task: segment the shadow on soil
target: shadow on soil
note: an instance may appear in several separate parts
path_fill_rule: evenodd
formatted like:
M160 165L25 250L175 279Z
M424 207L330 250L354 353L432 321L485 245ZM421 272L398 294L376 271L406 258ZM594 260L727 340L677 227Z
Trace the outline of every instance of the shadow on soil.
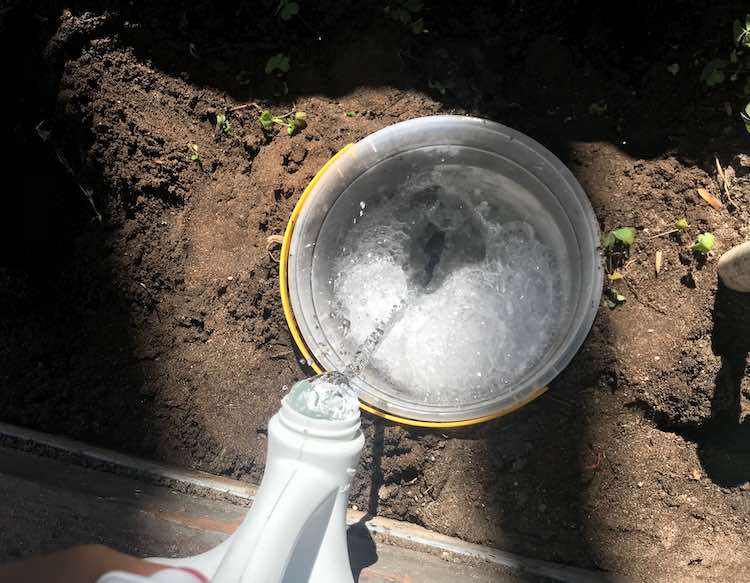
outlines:
M698 451L702 464L708 475L715 483L725 487L735 487L750 481L750 416L741 421L741 387L747 365L747 358L750 346L750 293L735 292L719 282L714 309L714 326L712 340L714 353L721 356L722 365L716 377L716 388L711 406L711 421L690 437L698 444Z

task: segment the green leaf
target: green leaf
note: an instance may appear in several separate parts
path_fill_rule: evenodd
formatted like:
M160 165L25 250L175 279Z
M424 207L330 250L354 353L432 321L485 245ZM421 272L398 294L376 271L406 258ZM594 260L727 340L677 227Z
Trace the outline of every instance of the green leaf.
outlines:
M739 20L734 20L733 25L733 34L736 45L743 48L750 48L750 13L745 18L745 22L744 27Z
M305 118L297 118L296 116L290 120L287 125L287 132L291 137L306 127L307 125Z
M616 240L612 232L607 232L602 238L602 247L605 249L609 249L614 246Z
M697 252L702 253L706 253L710 252L713 248L715 243L715 238L713 234L709 232L706 232L698 235L694 244L691 249Z
M260 114L259 119L260 125L265 129L271 128L274 122L273 117L270 111L266 110Z
M346 116L349 117L355 117L356 115L357 114L353 111L348 111L347 113L346 111Z
M740 111L740 116L742 120L745 125L747 131L750 133L750 102L745 106L744 111Z
M723 82L725 78L724 70L729 63L723 59L712 59L705 65L701 73L700 80L710 87L714 86Z
M265 66L265 72L269 75L277 71L283 74L288 72L290 68L290 57L283 53L278 53L278 54L271 56L268 60Z
M689 228L689 224L687 220L685 218L681 218L675 221L675 228L681 231L683 231Z
M603 295L603 299L605 303L610 309L614 309L621 305L626 301L626 297L613 288L607 288Z
M632 245L635 240L636 232L633 227L622 227L611 232L613 237L628 246Z
M279 10L279 15L282 20L286 21L290 19L299 13L300 5L296 2L289 2L285 0L282 0Z

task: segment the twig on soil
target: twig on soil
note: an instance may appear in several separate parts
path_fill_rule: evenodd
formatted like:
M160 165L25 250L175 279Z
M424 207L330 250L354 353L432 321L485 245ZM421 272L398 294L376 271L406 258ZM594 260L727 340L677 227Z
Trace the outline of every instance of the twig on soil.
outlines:
M670 235L676 233L680 231L679 229L673 229L666 231L649 237L648 240L649 240Z
M231 113L243 110L252 107L256 108L258 111L262 111L262 108L256 103L247 103L228 109L227 111Z
M266 240L266 248L268 253L270 257L274 262L279 263L281 258L277 258L273 253L273 249L279 246L283 245L283 236L279 235L269 235Z
M50 138L52 132L42 128L46 120L42 120L35 128L38 135L42 141L51 145L59 162L90 204L99 223L102 223L102 217L97 209L93 199L93 193L91 189L84 187L78 179L72 168L63 155L62 150L53 143Z
M735 209L739 209L738 205L734 201L731 196L727 179L724 170L721 165L717 156L715 156L715 161L720 184L728 201Z

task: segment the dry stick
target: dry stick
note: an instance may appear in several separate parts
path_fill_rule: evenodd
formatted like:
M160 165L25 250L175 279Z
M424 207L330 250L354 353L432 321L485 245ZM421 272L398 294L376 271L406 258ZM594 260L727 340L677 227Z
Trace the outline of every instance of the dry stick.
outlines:
M680 229L671 229L671 230L651 236L647 239L649 240L665 236L667 236L680 231Z
M728 201L735 209L739 209L739 206L735 203L730 194L729 188L726 177L725 173L721 165L717 156L715 156L715 161L720 182Z
M237 106L236 106L227 110L230 113L238 111L243 110L250 107L255 107L258 111L262 111L262 108L256 103L248 103Z

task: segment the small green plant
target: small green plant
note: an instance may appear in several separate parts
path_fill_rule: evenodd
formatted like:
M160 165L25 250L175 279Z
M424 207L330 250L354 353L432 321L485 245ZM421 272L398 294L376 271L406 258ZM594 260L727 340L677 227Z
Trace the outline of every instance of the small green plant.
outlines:
M746 49L750 49L750 14L745 16L744 24L736 18L733 23L733 29L736 46Z
M622 305L626 300L625 296L619 293L616 289L612 288L607 288L603 295L603 301L610 309L614 309Z
M290 69L290 57L283 53L279 53L272 56L267 60L265 67L265 72L268 76L273 74L282 75L288 73Z
M203 170L203 162L200 153L199 146L194 143L189 143L190 156L190 160L198 165L201 170Z
M748 133L750 133L750 101L744 109L740 114L742 120ZM747 88L746 86L746 93L750 93Z
M225 114L217 114L216 119L216 126L222 133L229 134L231 129L231 125Z
M307 120L306 113L301 111L295 111L293 117L289 121L287 125L287 132L290 136L294 135L303 129L307 126Z
M695 242L691 248L694 252L702 254L706 254L712 251L715 243L715 239L714 235L710 232L706 232L698 235Z
M632 227L622 227L606 233L603 239L603 246L606 250L614 247L618 241L626 246L630 246L635 242L636 230Z
M346 114L346 116L351 118L356 116L356 113L353 111L347 111Z
M689 225L688 221L684 218L681 218L676 220L674 224L676 229L679 231L684 231L688 229Z
M607 232L602 238L602 247L606 264L607 273L610 274L623 265L626 259L629 255L629 248L635 242L636 234L635 228L631 227L623 227Z
M714 58L706 62L701 72L700 79L706 86L713 87L726 81L735 82L739 79L740 75L750 75L750 14L745 16L744 23L736 18L733 23L733 33L734 47L730 52L727 58ZM740 116L746 129L750 134L750 102L740 112ZM750 78L745 80L743 92L746 96L750 95Z
M385 13L393 20L409 27L414 34L419 34L428 32L425 26L424 20L420 15L424 7L424 2L421 0L392 0L385 8Z
M307 126L307 117L305 112L301 111L292 111L286 114L279 116L274 116L269 110L265 110L260 113L259 120L261 127L265 130L271 129L275 124L285 127L289 136L293 136Z
M276 12L283 21L287 21L299 13L300 6L299 3L287 0L280 0L279 4L277 8Z

